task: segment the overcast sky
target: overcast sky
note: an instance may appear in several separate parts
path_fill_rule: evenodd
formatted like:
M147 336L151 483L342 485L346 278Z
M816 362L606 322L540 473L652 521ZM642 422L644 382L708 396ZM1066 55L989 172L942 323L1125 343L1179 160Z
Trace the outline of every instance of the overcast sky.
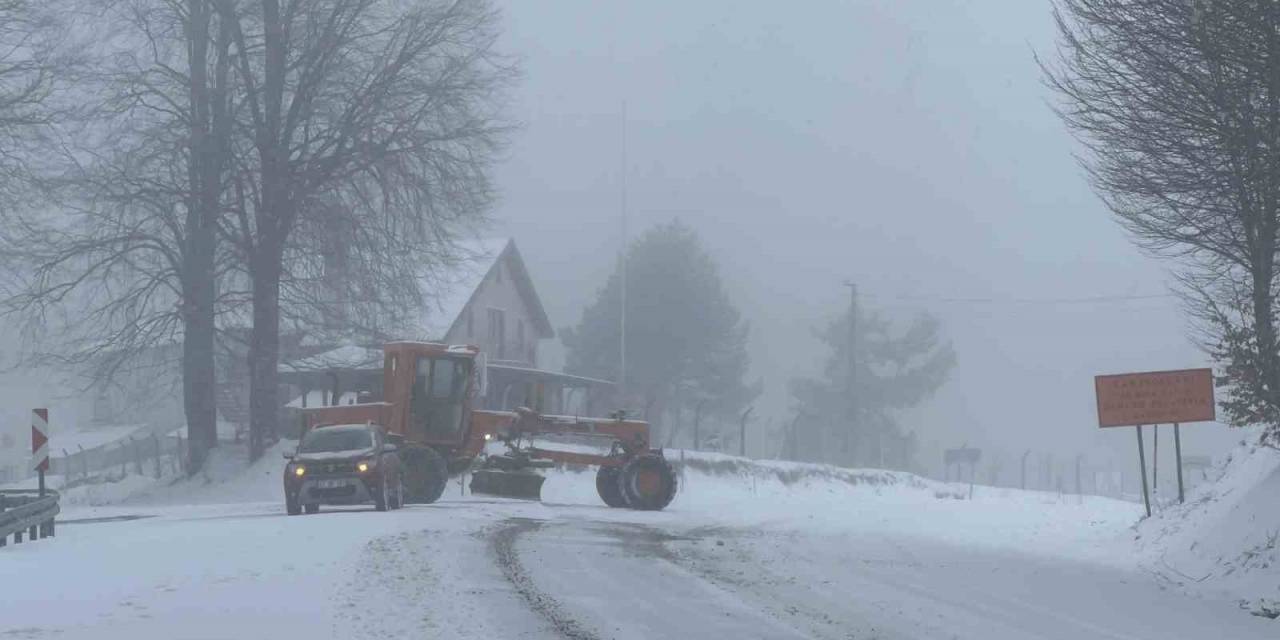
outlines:
M864 305L899 316L926 309L940 316L959 356L952 378L931 402L904 419L927 446L920 459L936 472L941 448L968 444L1003 453L1008 471L1024 449L1053 450L1060 461L1085 451L1095 464L1133 468L1134 438L1129 430L1097 430L1091 376L1101 373L1209 365L1187 338L1187 326L1174 300L1157 298L1098 304L1017 303L1012 301L1109 296L1147 296L1167 293L1167 266L1136 251L1088 188L1072 158L1073 143L1050 109L1032 52L1050 52L1054 36L1048 0L858 0L798 3L559 0L505 3L505 50L520 57L525 74L511 112L525 123L497 177L503 195L496 231L517 238L556 327L573 324L614 266L619 245L624 130L631 234L677 217L697 229L720 266L728 288L751 325L753 375L764 382L755 429L789 418L788 379L819 372L825 354L811 332L847 305L846 279L858 282ZM25 425L27 405L76 393L18 375L0 379L4 423ZM1214 424L1186 429L1187 452L1216 454L1246 435ZM945 301L956 299L996 299L993 303Z
M1048 1L857 0L786 5L767 1L506 3L507 50L522 57L525 74L514 111L526 124L498 176L503 195L498 228L517 237L556 326L573 324L614 265L619 242L624 121L631 233L677 217L696 228L720 265L728 286L752 326L753 369L766 385L756 414L775 423L788 417L787 379L818 371L823 353L810 331L847 305L846 278L859 283L863 304L897 314L925 308L941 317L960 360L952 379L931 403L907 418L927 445L924 462L936 468L939 448L967 443L1016 456L1028 448L1058 451L1063 461L1083 451L1097 464L1135 465L1131 430L1098 432L1091 377L1099 373L1206 366L1175 300L1158 298L1087 304L1017 303L1012 300L1167 294L1167 266L1136 251L1091 192L1072 158L1073 142L1053 113L1032 53L1051 53L1055 35ZM1183 432L1189 453L1217 453L1246 434L1199 424ZM945 302L955 298L998 299L997 303Z

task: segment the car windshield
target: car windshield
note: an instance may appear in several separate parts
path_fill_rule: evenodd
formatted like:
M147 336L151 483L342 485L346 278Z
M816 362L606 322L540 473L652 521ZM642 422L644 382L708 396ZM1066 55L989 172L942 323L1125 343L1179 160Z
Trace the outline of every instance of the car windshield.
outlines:
M299 453L313 453L347 451L365 449L372 447L373 441L371 432L366 428L343 428L341 429L321 429L313 430L304 437L299 446Z

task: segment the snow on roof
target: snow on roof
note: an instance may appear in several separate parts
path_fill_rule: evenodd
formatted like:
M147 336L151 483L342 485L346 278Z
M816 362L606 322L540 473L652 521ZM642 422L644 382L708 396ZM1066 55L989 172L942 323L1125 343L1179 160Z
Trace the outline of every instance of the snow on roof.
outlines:
M295 372L324 371L334 369L358 369L381 368L382 358L382 350L353 345L346 345L329 351L303 358L280 364L278 371L283 372Z
M413 337L428 340L442 340L459 317L494 265L512 242L507 237L456 242L458 259L456 264L446 272L421 279L420 285L427 302L421 323L412 331Z

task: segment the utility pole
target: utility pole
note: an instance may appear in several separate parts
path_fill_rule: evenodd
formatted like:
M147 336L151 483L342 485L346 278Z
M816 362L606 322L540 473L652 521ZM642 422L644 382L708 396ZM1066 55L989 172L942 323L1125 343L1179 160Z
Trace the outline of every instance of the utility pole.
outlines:
M845 429L845 439L844 446L846 455L852 460L852 445L853 435L857 428L858 404L856 397L856 340L857 318L857 286L852 280L846 280L844 284L850 291L850 302L848 323L846 392L848 407L848 423Z
M626 377L626 328L627 306L627 282L628 278L627 261L628 246L627 155L627 105L625 99L622 103L621 124L620 208L621 224L620 281L621 296L620 309L620 326L618 392L625 395Z
M746 422L755 407L749 407L742 415L740 422L740 457L746 457Z

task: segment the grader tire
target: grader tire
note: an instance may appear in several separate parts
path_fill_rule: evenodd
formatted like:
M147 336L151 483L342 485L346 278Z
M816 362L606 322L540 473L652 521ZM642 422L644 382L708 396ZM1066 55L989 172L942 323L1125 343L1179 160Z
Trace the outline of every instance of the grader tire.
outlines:
M622 494L618 479L619 467L601 466L597 473L596 483L598 494L606 505L612 508L624 508L628 506Z
M633 458L622 466L618 473L618 484L619 490L628 507L637 510L662 510L674 499L677 489L677 477L673 467L664 457L654 454L645 454Z
M444 458L435 450L429 447L416 447L404 451L402 455L402 470L405 495L402 503L430 504L439 500L447 486L449 477L447 464Z

